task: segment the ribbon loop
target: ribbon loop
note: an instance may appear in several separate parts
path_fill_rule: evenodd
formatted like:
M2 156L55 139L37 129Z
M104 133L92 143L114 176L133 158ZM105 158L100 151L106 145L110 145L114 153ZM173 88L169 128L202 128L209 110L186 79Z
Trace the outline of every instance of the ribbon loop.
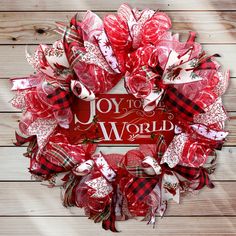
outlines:
M161 172L161 167L154 158L150 156L146 156L142 162L142 163L147 165L150 167L144 167L144 171L149 175L160 175L162 171Z
M94 161L92 160L88 160L74 167L73 172L74 174L78 176L82 176L86 175L91 172L92 169L94 165Z
M91 157L93 158L96 165L99 170L108 181L111 182L115 180L116 174L115 172L110 166L106 160L101 152L99 154L95 154Z
M74 94L74 95L83 100L87 101L91 101L95 99L95 96L92 90L89 89L84 85L80 82L75 80L72 80L71 83L71 89Z

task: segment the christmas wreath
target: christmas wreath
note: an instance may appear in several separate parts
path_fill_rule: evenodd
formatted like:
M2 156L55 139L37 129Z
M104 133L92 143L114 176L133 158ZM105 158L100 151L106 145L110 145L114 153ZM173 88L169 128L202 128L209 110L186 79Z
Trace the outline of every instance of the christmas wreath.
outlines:
M125 220L137 216L144 216L148 223L155 224L155 215L163 216L166 210L168 200L179 202L180 195L199 190L205 186L214 187L209 177L215 168L216 155L215 150L220 150L228 133L223 129L227 115L223 107L221 97L228 86L229 72L223 73L219 64L215 59L218 54L208 56L202 49L201 45L195 41L195 32L190 32L187 42L180 42L179 35L170 33L171 19L164 13L147 9L140 11L123 3L115 14L109 14L102 20L95 14L88 11L81 22L76 14L68 25L58 22L56 30L62 37L51 46L47 45L38 46L33 56L26 51L26 58L36 71L33 75L22 78L11 78L12 89L16 94L12 101L12 105L23 112L16 135L16 146L28 143L26 156L30 159L30 173L40 179L48 181L51 186L62 186L63 206L75 206L84 208L86 215L95 222L102 222L102 228L116 231L115 220ZM101 141L99 116L94 116L88 129L81 133L80 126L77 121L79 116L87 112L79 107L83 103L89 103L106 95L119 81L123 81L127 93L141 104L141 112L147 116L161 107L162 111L171 113L174 118L173 136L167 140L161 128L158 135L154 134L146 128L150 142L141 143L138 148L133 148L124 154L110 154L98 151ZM138 118L137 112L134 118ZM109 120L113 117L105 117ZM157 120L162 118L153 117Z

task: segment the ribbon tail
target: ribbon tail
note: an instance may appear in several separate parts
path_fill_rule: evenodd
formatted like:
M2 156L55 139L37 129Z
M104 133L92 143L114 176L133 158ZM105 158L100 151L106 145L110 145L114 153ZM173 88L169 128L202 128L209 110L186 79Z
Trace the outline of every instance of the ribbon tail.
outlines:
M203 188L205 185L210 188L214 188L214 184L211 181L208 174L206 169L201 167L200 168L188 167L178 165L174 167L173 170L175 173L180 175L189 181L194 183L194 181L199 181L198 186L193 188L196 190L199 190Z
M112 231L113 232L120 232L116 229L115 222L116 217L114 212L111 212L109 218L105 220L103 220L102 225L103 229Z
M210 179L208 174L205 169L203 169L201 168L199 177L200 181L199 179L199 184L196 188L196 190L198 190L202 189L205 185L209 188L214 188L214 185Z
M68 207L75 206L76 204L76 188L78 185L81 179L80 177L78 178L77 176L69 175L65 177L68 177L69 179L64 186L64 189L62 197L63 197L63 206Z
M26 143L28 143L35 140L36 138L36 136L35 135L27 137L25 137L21 135L16 132L15 133L16 142L14 142L14 145L17 146L21 146Z
M182 119L184 120L193 121L194 114L195 115L196 115L200 113L204 113L205 111L199 106L191 100L186 97L175 88L170 86L167 90L165 94L164 101L167 106L168 107L172 110L179 114Z
M110 215L107 219L103 220L102 225L103 229L112 231L113 232L119 232L116 228L115 224L116 218L115 210L117 195L116 191L116 187L117 186L113 185L113 193L111 205L110 211Z

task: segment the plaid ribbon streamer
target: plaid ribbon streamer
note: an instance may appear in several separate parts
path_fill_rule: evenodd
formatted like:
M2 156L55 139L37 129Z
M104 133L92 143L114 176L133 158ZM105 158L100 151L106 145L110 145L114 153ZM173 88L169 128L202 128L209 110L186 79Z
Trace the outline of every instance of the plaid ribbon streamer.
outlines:
M66 207L76 206L77 205L76 198L76 188L78 185L81 179L80 177L76 176L72 175L74 174L68 173L63 179L64 182L65 180L65 184L63 186L65 190L64 189L63 198L63 205Z
M141 201L148 195L150 194L150 193L156 185L158 180L158 178L138 178L134 177L126 187L125 190L128 197L130 197L134 196L136 200Z
M103 229L107 230L111 230L113 232L118 232L115 226L115 223L116 217L114 213L111 213L111 214L108 219L104 220L103 219L102 225Z
M71 28L68 28L64 23L58 22L57 25L57 30L56 28L55 32L63 36L66 41L70 43L71 42L75 42L73 41L79 42L80 38L76 30Z
M110 215L110 205L106 206L106 207L103 212L96 214L93 215L88 218L94 220L95 223L100 223L98 222L104 221L108 219Z
M58 22L56 32L63 36L63 40L64 50L65 50L67 57L68 60L71 68L73 68L76 63L82 59L86 52L83 48L83 41L81 37L82 33L82 29L81 28L80 23L77 18L78 18L78 14L77 14L71 19L70 23L70 27L67 27L64 23ZM74 48L73 50L71 49Z
M103 218L102 225L103 229L107 230L111 230L113 232L118 232L118 231L115 226L116 216L115 210L117 201L117 185L115 184L113 184L113 193L111 203L112 204L108 205L104 212L103 211L102 217L106 217L108 218Z
M75 162L61 146L54 143L51 143L52 149L45 151L44 154L49 159L57 160L59 165L60 166L64 168L65 170L69 170L74 167L76 163Z
M64 171L64 168L56 165L47 160L46 158L42 157L40 159L40 163L38 164L40 164L39 168L35 169L30 169L30 171L33 175L34 174L41 176L47 176L49 177L54 174L60 172Z
M65 91L58 87L59 88L56 88L54 92L48 95L47 98L50 99L51 103L52 105L53 103L53 110L56 111L57 111L68 108L71 106L71 97L69 93L70 92Z
M78 14L77 14L71 19L70 23L70 27L66 27L68 26L64 23L60 22L55 23L57 24L57 29L54 31L56 32L60 35L64 37L68 43L73 42L78 42L78 44L81 40L81 32L80 34L81 28L78 21Z
M110 214L108 218L102 221L102 225L103 229L107 230L111 230L113 232L118 232L118 231L115 226L116 215L115 214L115 207L116 203L115 198L116 198L116 194L115 193L112 197L112 200L110 208ZM106 211L105 213L107 213Z
M150 176L145 173L143 168L140 166L126 166L127 171L132 175L140 178L151 178Z
M170 85L166 91L164 98L164 101L167 106L180 115L182 119L186 120L191 121L193 120L193 116L200 113L204 113L204 110L195 103L186 97L175 88L171 86Z

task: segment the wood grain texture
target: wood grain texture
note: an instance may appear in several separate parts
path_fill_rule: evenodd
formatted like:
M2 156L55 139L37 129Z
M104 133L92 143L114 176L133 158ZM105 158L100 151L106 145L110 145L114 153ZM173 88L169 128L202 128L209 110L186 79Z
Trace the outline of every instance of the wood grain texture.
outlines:
M49 188L40 184L39 182L15 183L2 182L0 185L1 196L0 194L0 216L12 216L16 215L23 216L44 216L53 215L57 216L60 215L83 216L85 211L76 207L68 208L63 207L60 197L61 191L59 187ZM186 196L182 199L180 204L170 201L168 205L168 209L165 215L178 216L210 216L221 215L236 216L236 191L234 190L236 187L236 182L228 183L219 183L215 183L215 188L211 189L205 188L197 194L197 193ZM226 202L225 196L227 196L227 200Z
M61 0L52 0L48 1L44 0L30 0L26 1L16 0L12 1L6 0L1 0L1 4L0 9L2 11L63 11L67 10L71 11L86 10L88 9L93 10L98 10L102 11L107 10L115 10L125 1L121 0L112 1L100 0L71 0L67 1ZM148 8L166 10L236 10L236 4L234 0L207 0L209 1L203 0L166 0L150 0L146 1L140 0L127 0L125 2L135 7L143 9L144 8Z
M30 173L28 171L29 163L29 159L23 156L26 151L26 147L1 147L0 164L1 162L0 169L0 181L31 181L29 180L35 181L31 177ZM224 147L221 151L217 151L217 167L215 172L211 175L211 179L215 181L236 181L236 157L235 159L236 153L236 147ZM128 150L137 148L135 147L114 147L98 146L97 152L101 151L106 154L111 153L116 153L125 154Z
M30 12L5 12L0 14L0 44L28 44L51 43L58 39L60 36L54 33L55 26L55 22L61 21L65 22L69 22L70 19L76 12L36 12L33 14ZM172 20L173 25L172 30L174 32L180 33L181 37L181 40L187 40L189 31L195 31L199 34L197 40L202 43L236 43L236 12L187 12L183 13L174 11L175 12L169 12L168 14ZM95 12L101 17L107 14L111 14L108 12ZM78 13L79 19L82 19L85 13L83 12Z
M18 45L11 45L13 46L5 45L0 45L0 51L3 56L0 59L1 70L0 71L0 78L17 77L22 76L26 76L33 72L32 68L25 59L25 54L26 46ZM232 77L236 77L236 70L235 66L236 56L236 44L226 44L222 45L204 45L203 49L204 48L209 55L217 53L222 56L217 60L224 65L224 69L230 68ZM32 52L35 46L28 46L28 50Z
M10 91L9 77L20 76L26 76L34 71L25 61L25 44L30 44L28 48L32 49L39 43L51 43L59 37L52 31L55 27L54 21L66 21L78 11L81 19L87 9L96 11L100 17L115 11L124 0L111 1L103 0L29 0L25 1L19 0L0 0L0 66L0 179L0 235L7 236L67 236L114 235L113 233L103 230L100 224L96 224L84 217L83 210L76 208L65 209L61 204L60 193L60 188L51 189L32 179L27 170L30 161L23 156L26 147L13 147L14 133L17 126L17 121L20 117L20 113L11 107L9 102L14 95ZM222 64L224 69L231 68L231 80L229 89L223 98L226 107L232 120L227 125L230 134L225 146L222 151L218 152L217 169L211 177L217 186L212 190L205 187L198 195L183 197L180 205L171 202L167 211L167 216L163 219L158 218L156 229L146 226L146 222L138 222L142 219L118 222L118 229L122 229L122 236L130 235L195 236L203 235L210 236L236 235L236 115L236 0L228 0L128 0L127 3L142 9L146 7L167 11L173 22L172 32L181 32L181 40L186 40L189 30L197 31L198 35L197 41L204 44L204 49L211 54L218 53L222 56L219 60ZM109 147L101 146L97 149L107 153L123 153L135 147L126 146L120 147ZM113 93L124 93L122 82L110 92Z
M140 236L144 235L153 236L168 236L172 235L177 236L184 236L215 235L222 236L235 235L236 221L236 217L165 217L162 219L157 219L157 225L154 229L150 226L146 226L146 222L140 222L140 218L137 220L133 219L125 222L118 222L118 229L122 231L121 235L134 236L132 235ZM96 236L114 236L115 234L111 232L103 230L100 224L95 224L90 220L83 217L9 217L11 218L5 217L0 220L0 234L6 236L50 236L56 236L60 235L67 236L90 236L96 234Z

